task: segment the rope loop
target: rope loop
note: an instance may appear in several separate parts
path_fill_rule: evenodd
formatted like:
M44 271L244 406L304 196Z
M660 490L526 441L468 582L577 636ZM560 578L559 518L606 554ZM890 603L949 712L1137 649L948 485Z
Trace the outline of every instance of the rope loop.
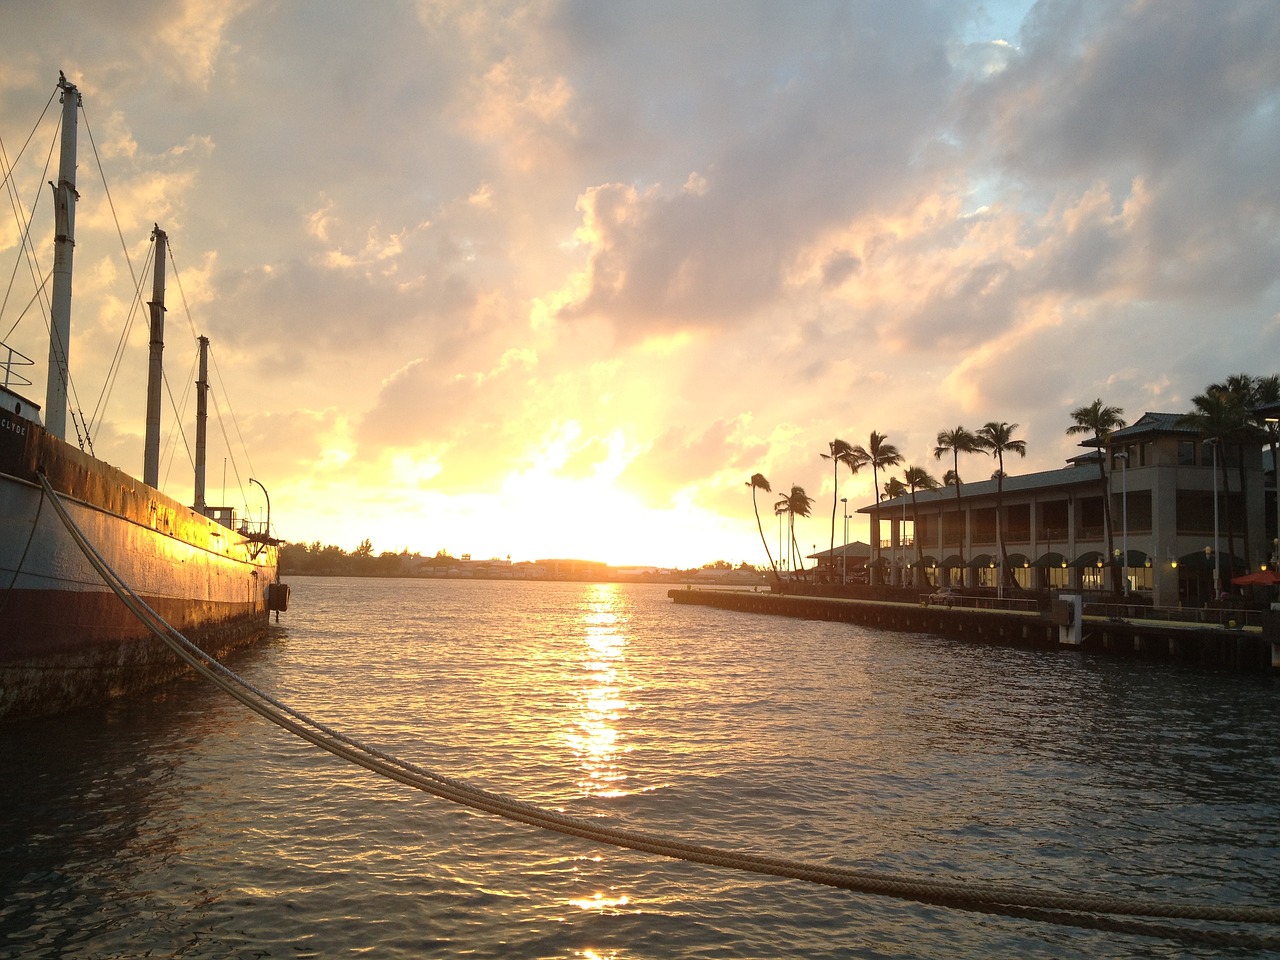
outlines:
M1280 937L1137 923L1132 918L1280 925L1280 908L1272 906L1236 906L1207 903L1170 903L1102 895L1048 891L991 882L941 880L806 862L725 849L612 826L550 810L431 771L344 734L284 704L211 657L170 626L118 576L74 522L43 473L40 482L68 532L109 587L156 637L203 677L264 718L321 749L379 775L465 807L568 836L665 857L818 884L855 892L1068 925L1139 933L1181 940L1280 948Z

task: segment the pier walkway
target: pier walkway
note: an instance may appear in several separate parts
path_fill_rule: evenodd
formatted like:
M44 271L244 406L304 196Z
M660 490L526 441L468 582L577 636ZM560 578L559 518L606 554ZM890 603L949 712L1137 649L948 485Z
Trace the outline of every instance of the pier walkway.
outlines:
M839 621L888 630L931 634L968 642L1023 646L1047 649L1077 649L1085 652L1176 661L1196 666L1251 672L1267 672L1280 668L1280 613L1263 618L1263 626L1225 626L1167 620L1080 615L1062 600L1044 611L1025 602L982 600L982 606L842 598L754 591L687 587L667 592L675 603L707 606L736 611L815 620Z

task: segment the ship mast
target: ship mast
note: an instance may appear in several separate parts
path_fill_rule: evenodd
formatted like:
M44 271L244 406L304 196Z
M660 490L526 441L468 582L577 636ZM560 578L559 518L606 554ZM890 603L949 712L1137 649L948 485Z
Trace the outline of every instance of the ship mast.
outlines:
M62 440L66 435L67 393L69 372L68 359L69 348L75 216L75 203L78 197L75 185L78 108L82 99L78 89L60 73L59 86L62 91L63 108L58 183L53 185L55 212L55 251L51 299L51 326L45 416L45 427L48 432Z
M201 335L198 339L199 345L199 370L196 395L197 407L195 464L195 484L193 510L204 515L206 509L205 477L206 467L207 396L208 388L207 357L209 344L209 339Z
M148 304L150 311L150 345L144 453L143 482L158 489L160 440L161 394L163 372L162 359L164 344L164 334L165 256L168 237L156 224L152 237L155 246L152 300Z

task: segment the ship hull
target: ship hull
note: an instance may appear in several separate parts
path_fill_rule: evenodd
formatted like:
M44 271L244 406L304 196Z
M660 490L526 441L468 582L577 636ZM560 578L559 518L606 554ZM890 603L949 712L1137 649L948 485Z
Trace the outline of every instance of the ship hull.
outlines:
M0 721L56 713L132 694L182 673L184 666L165 643L153 636L102 581L47 500L38 478L43 473L86 538L133 591L175 628L215 657L261 638L268 629L267 587L276 580L276 548L216 523L119 470L89 456L50 435L36 422L0 409Z

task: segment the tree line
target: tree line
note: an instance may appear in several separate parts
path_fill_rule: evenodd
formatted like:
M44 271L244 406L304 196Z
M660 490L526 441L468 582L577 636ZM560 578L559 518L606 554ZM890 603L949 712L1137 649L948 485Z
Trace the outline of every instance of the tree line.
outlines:
M433 559L410 553L407 548L398 553L385 551L375 555L371 541L365 538L354 551L348 552L334 545L323 545L317 540L310 544L287 542L281 545L279 553L279 567L282 575L303 574L351 576L400 576L410 562L428 565L450 565L458 562L446 551L440 550Z
M1002 530L1005 455L1026 456L1026 442L1016 436L1019 424L993 420L973 431L961 426L937 432L934 459L950 458L951 466L939 481L920 465L905 465L901 479L891 475L881 486L880 472L905 464L900 451L882 434L873 429L865 446L834 438L820 456L831 463L833 488L829 547L833 556L841 464L853 476L870 466L877 502L909 495L915 515L917 491L954 487L957 513L962 511L960 456L975 454L993 457L995 469L991 476L996 482L996 539L1002 562L1002 576L1009 587L1016 587ZM1201 442L1214 444L1216 467L1221 473L1222 491L1229 491L1228 457L1216 455L1216 449L1228 445L1269 444L1274 464L1280 437L1280 425L1257 412L1260 407L1280 402L1280 375L1256 376L1238 373L1211 385L1191 399L1192 407L1178 422L1194 430ZM1122 408L1098 400L1071 411L1066 435L1088 435L1087 444L1098 449L1097 461L1103 508L1104 533L1111 570L1111 591L1121 592L1120 566L1114 550L1114 535L1110 505L1110 475L1105 462L1105 448L1112 433L1126 426ZM796 485L772 504L775 516L786 518L788 533L788 566L792 579L808 577L795 535L795 519L810 517L814 501L800 485ZM773 493L766 476L756 473L748 480L759 534L775 580L782 578L763 530L757 498L758 492ZM873 536L872 583L882 578L879 537ZM1230 557L1235 555L1235 520L1228 509L1224 518ZM1244 457L1237 457L1240 489L1245 489ZM964 563L965 535L961 526L958 556ZM922 544L916 539L917 560L922 559ZM1246 516L1244 540L1249 541Z

